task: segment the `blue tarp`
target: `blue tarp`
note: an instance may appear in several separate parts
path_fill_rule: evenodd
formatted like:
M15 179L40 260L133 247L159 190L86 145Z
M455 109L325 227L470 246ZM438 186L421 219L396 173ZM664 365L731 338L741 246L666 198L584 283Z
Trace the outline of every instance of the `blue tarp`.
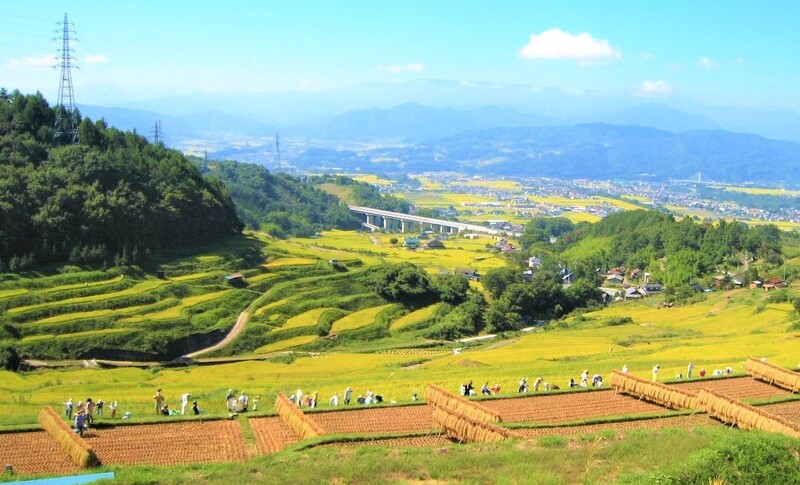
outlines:
M25 485L74 485L92 483L99 480L115 479L115 475L112 471L105 473L101 473L81 475L70 476L41 479L10 482L6 482L6 484Z

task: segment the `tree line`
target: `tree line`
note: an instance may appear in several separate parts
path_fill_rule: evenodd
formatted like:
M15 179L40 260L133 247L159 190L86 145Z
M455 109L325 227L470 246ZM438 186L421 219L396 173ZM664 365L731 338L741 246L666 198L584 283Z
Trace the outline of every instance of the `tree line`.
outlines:
M357 229L360 225L360 221L339 198L287 174L270 172L262 166L231 161L209 161L193 158L202 173L212 176L222 181L228 189L241 219L249 227L269 233L277 237L299 236L308 237L319 231L333 228L344 229Z
M124 132L108 126L103 120L93 121L77 113L79 143L74 145L65 137L54 139L54 125L58 108L51 108L40 93L26 95L1 89L0 94L0 270L18 271L34 265L69 260L75 263L108 261L114 258L132 258L164 248L186 247L211 241L240 232L243 227L227 189L219 180L206 177L179 152L148 141L134 132Z

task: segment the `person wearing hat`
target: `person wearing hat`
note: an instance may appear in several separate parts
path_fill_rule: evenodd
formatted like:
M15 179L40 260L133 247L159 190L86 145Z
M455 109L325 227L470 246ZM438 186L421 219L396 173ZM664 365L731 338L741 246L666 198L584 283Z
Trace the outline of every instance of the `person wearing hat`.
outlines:
M185 410L188 405L188 400L192 397L191 393L183 393L181 397L181 415L185 415Z
M235 396L233 392L233 389L229 389L227 394L226 397L226 402L228 411L233 411L233 408L235 400Z
M83 409L79 409L75 415L75 431L81 436L83 436L84 431L86 428L86 421L85 412Z
M157 415L161 415L161 411L164 405L165 398L164 397L161 393L161 389L158 389L156 393L153 398L155 402L155 411Z

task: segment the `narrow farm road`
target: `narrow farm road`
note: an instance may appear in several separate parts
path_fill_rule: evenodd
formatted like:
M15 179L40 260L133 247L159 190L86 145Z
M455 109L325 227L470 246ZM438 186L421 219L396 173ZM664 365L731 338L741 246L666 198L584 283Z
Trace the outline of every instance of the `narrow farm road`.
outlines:
M200 355L214 351L224 347L238 337L241 332L245 329L250 317L250 310L249 308L240 313L234 326L228 334L228 335L215 345L187 354L183 357L194 358Z

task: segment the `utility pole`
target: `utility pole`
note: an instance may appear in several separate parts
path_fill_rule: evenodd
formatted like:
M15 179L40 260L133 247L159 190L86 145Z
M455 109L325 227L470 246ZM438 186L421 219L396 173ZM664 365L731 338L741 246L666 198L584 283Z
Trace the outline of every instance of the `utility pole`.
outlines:
M55 34L61 32L61 48L58 60L60 65L53 65L54 69L60 67L61 73L56 111L56 117L53 136L56 143L64 134L71 144L78 144L78 129L77 110L75 104L74 93L71 73L72 63L77 61L74 57L74 51L70 46L70 34L74 34L70 27L72 25L68 20L68 16L65 12L61 30L56 30ZM54 37L54 42L60 39Z

